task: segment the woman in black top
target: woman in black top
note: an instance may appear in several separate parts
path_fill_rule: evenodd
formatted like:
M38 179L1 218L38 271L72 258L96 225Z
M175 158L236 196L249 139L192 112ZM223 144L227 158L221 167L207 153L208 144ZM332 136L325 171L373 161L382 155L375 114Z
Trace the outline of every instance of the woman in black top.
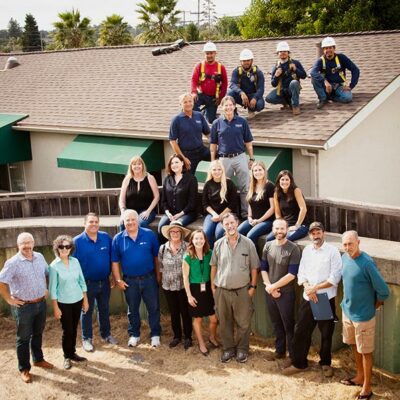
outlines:
M275 185L274 201L275 215L276 218L282 218L286 220L288 224L288 230L287 239L294 241L306 236L308 232L308 226L305 222L307 208L301 189L296 186L291 172L287 170L283 170L278 174ZM269 234L267 237L267 241L273 240L274 238L273 234Z
M207 212L203 225L203 229L206 235L211 248L213 247L214 241L214 235L216 240L220 239L224 233L224 229L221 223L222 217L225 213L232 212L236 213L238 205L237 193L237 189L235 185L230 179L226 178L225 170L221 161L216 160L210 163L206 182L203 189L203 196L202 201L204 210Z
M274 204L273 200L275 185L268 180L266 167L264 163L260 161L257 161L252 164L249 192L246 198L249 204L248 209L248 218L239 226L238 231L249 238L257 245L258 239L261 236L270 233L272 228L272 223L274 219Z
M161 238L161 228L173 221L178 220L181 222L182 226L186 226L195 220L197 215L196 210L198 187L197 179L186 169L182 155L175 154L170 157L168 162L167 169L168 176L164 180L162 192L162 206L166 214L162 216L158 226L158 231Z
M131 159L128 169L127 174L122 182L119 203L121 214L127 209L134 209L139 215L139 225L142 227L147 227L155 219L156 213L155 207L158 203L160 197L158 187L155 179L151 174L147 173L146 165L140 156L136 156ZM124 229L123 222L120 229Z

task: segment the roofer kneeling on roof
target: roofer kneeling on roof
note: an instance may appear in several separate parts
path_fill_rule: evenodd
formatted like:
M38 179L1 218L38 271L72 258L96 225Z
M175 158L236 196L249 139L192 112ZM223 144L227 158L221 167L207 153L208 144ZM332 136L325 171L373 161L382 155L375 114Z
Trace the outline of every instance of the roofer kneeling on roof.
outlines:
M243 49L240 54L240 66L239 66L233 70L229 87L228 95L233 97L237 103L248 109L248 118L254 117L256 111L258 112L264 109L265 103L263 98L264 92L264 73L255 65L253 65L253 61L254 57L252 51L248 49Z
M297 60L291 59L290 54L290 48L286 40L278 43L276 51L279 57L279 58L271 73L271 85L275 88L265 98L266 102L273 104L283 104L282 110L283 109L290 107L294 115L300 114L300 109L299 105L301 88L300 79L306 79L306 73L301 63Z
M216 61L216 55L217 49L215 44L211 42L207 42L203 47L203 51L205 54L205 60L195 66L192 76L191 91L194 101L194 111L201 111L200 107L204 105L203 110L209 123L212 123L216 118L217 108L223 98L226 94L228 81L225 67L221 63Z
M324 54L314 64L311 71L312 84L319 100L317 108L322 109L329 99L343 103L347 103L352 101L352 94L351 90L357 85L360 73L359 69L348 57L343 54L338 54L335 52L336 46L335 40L331 37L327 37L322 40L321 46ZM349 85L346 79L346 69L351 72L351 81Z

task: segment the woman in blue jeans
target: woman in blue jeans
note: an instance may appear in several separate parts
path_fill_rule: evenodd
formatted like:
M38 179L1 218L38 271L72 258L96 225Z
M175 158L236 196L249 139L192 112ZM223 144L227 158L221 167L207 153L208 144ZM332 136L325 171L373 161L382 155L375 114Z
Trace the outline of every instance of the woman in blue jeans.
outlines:
M289 226L288 230L287 239L293 241L303 238L308 235L308 226L305 221L307 209L304 197L300 188L297 187L294 181L292 173L287 170L282 170L278 175L275 184L274 202L275 214L275 218L282 218L286 220ZM266 241L270 241L274 239L274 236L271 232L267 237Z
M222 217L225 214L229 212L237 213L238 201L237 189L234 183L230 179L226 178L224 166L218 159L210 163L206 181L203 190L202 203L206 214L203 225L203 229L206 235L211 248L213 248L214 240L220 239L224 234L224 229L221 223Z
M274 219L274 204L273 199L274 195L275 185L268 180L267 172L265 164L261 161L257 161L253 163L251 170L250 185L247 200L249 204L248 209L248 218L238 228L239 233L247 236L256 245L260 236L270 233L272 228L272 223Z

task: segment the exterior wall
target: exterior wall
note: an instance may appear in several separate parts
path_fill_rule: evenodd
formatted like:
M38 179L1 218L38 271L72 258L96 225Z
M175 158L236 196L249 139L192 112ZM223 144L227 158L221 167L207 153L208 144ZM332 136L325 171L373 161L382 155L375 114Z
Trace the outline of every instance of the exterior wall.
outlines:
M302 155L301 150L296 150L294 149L292 153L293 155L293 174L296 184L303 192L304 196L308 196L315 197L317 196L315 180L315 157L313 157Z
M24 162L26 185L26 191L45 191L68 190L95 189L94 173L90 171L60 168L57 167L57 157L62 151L76 136L57 133L51 133L31 132L32 161L28 161Z
M396 206L400 205L400 191L397 186L400 181L400 164L399 160L400 138L400 121L398 109L400 102L400 89L393 93L372 113L353 130L350 134L334 147L325 151L319 151L319 183L320 187L319 198L337 198L352 201L356 201L383 205Z

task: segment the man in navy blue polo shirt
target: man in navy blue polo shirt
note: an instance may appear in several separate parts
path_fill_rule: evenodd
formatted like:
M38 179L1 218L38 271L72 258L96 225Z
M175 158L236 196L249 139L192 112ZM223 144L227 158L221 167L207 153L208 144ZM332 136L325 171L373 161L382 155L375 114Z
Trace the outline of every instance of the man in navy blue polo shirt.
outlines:
M235 114L235 100L230 96L225 96L222 100L221 104L223 111L223 115L213 122L211 130L210 144L211 160L220 159L225 169L226 176L231 178L235 175L238 181L238 188L240 192L241 208L241 215L243 219L247 218L248 204L246 198L249 185L249 170L255 160L254 156L252 143L253 139L248 123L245 119ZM249 161L247 161L245 150L247 150L249 157Z
M180 96L179 101L183 111L177 115L172 120L169 135L169 141L175 153L182 155L187 169L194 175L197 167L200 161L210 161L210 151L203 143L203 139L202 135L209 135L210 131L209 127L202 113L198 111L193 111L193 98L190 93L186 93Z
M98 313L98 319L102 340L111 344L117 344L117 341L111 334L109 315L109 304L111 289L110 277L111 269L111 237L105 232L99 230L99 216L95 213L91 212L85 216L84 225L84 231L74 238L75 249L74 256L79 260L85 279L87 287L87 293L89 304L89 310L85 313L81 312L82 345L84 350L90 352L94 350L92 341L93 337L92 322L92 313L96 302Z
M160 344L160 334L161 330L160 323L159 291L158 284L160 280L160 272L158 262L158 256L159 244L156 236L150 229L138 227L138 215L136 211L128 209L122 215L124 223L126 229L115 236L112 242L112 270L114 278L118 287L125 292L125 296L128 307L128 331L129 337L128 346L132 347L136 347L140 340L140 320L139 307L142 298L147 308L151 337L151 343L152 347L158 347Z

